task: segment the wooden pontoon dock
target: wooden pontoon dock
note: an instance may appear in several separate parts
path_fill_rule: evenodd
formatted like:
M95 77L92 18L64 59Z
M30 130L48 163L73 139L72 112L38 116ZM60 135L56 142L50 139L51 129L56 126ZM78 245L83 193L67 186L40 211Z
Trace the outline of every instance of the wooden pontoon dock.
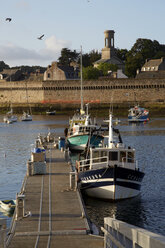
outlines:
M86 247L91 248L104 247L104 239L100 236L93 235L90 227L90 223L86 215L81 196L78 190L70 189L69 177L70 173L70 167L66 161L64 153L54 147L49 143L46 152L46 173L41 175L25 176L20 194L23 200L22 206L23 210L23 215L21 218L16 211L13 219L6 243L6 247L15 248L38 248L46 248L50 247L63 248L67 247L78 248Z

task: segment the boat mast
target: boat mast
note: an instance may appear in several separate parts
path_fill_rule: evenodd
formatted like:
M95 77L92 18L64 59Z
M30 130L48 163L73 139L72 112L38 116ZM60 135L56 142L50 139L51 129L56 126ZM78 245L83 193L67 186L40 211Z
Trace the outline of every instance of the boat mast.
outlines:
M112 119L112 113L110 113L109 116L109 138L108 147L111 148L113 147L113 132Z
M28 91L27 80L26 83L26 97L27 103L29 110L29 114L31 115L32 114L31 107L29 103L29 102L28 98L29 100L28 95Z
M82 95L83 91L82 82L83 81L82 76L82 47L81 45L80 59L80 69L81 83L81 111L83 111L83 93Z

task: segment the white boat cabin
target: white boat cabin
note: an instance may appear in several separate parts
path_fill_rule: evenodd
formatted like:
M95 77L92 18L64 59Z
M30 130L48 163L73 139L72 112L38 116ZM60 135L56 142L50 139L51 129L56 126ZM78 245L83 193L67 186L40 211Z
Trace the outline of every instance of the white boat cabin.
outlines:
M89 126L84 125L74 124L74 125L70 130L70 135L71 135L75 134L74 135L87 133L87 134L94 130L96 130L97 126L95 125L87 125Z
M135 159L135 149L131 149L130 147L126 148L122 147L122 143L120 148L120 144L118 144L118 147L114 148L94 148L90 148L90 158L88 159L79 161L79 171L89 170L93 170L103 168L114 167L116 164L119 168L120 167L126 168L134 170L137 169L137 162Z

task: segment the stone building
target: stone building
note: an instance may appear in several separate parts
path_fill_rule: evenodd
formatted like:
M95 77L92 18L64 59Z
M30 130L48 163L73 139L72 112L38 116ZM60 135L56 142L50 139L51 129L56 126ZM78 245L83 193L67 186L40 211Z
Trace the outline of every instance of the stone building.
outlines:
M76 65L72 66L64 66L58 65L58 63L53 61L51 66L48 66L47 70L44 73L44 81L48 81L61 80L70 80L79 79L78 72L79 74L79 69Z
M97 66L101 63L106 63L113 64L118 66L118 69L121 69L124 73L125 67L124 62L120 60L117 56L115 51L114 38L114 30L107 30L104 32L105 38L105 46L102 50L102 52L101 59L95 62L94 63L94 67L99 67Z
M165 78L165 58L163 57L159 59L146 59L146 61L144 65L142 66L141 71L137 70L137 73L136 78Z

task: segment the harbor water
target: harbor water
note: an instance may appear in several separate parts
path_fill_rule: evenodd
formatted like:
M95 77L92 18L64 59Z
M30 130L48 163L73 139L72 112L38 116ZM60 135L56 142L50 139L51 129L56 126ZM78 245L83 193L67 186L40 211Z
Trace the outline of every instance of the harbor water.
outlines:
M132 147L136 148L136 155L140 169L144 170L145 174L142 184L141 195L135 198L120 201L115 203L89 198L84 198L88 214L92 222L99 227L103 226L104 221L104 217L114 217L119 220L138 226L159 234L165 235L165 118L154 118L147 123L138 125L134 124L129 125L126 118L121 120L119 127L124 143ZM69 117L60 115L50 116L37 115L39 116L33 116L33 122L23 122L19 121L12 124L7 124L3 123L3 116L0 116L0 136L1 140L0 145L0 154L1 158L0 163L0 200L5 199L16 199L16 193L20 191L23 179L26 173L26 167L27 161L30 157L30 153L34 146L35 140L39 134L46 134L50 131L55 133L57 137L64 136L64 130L67 126ZM9 226L12 218L8 216L0 208L0 218L7 218L7 225ZM96 121L101 122L102 118Z

